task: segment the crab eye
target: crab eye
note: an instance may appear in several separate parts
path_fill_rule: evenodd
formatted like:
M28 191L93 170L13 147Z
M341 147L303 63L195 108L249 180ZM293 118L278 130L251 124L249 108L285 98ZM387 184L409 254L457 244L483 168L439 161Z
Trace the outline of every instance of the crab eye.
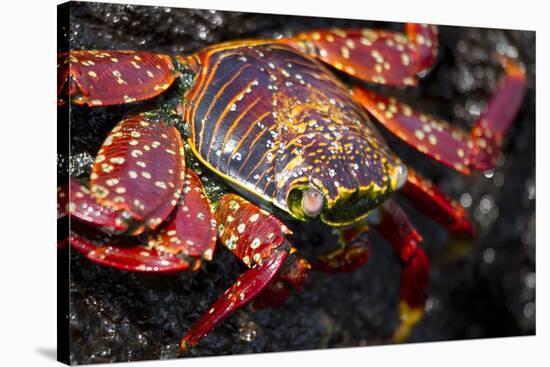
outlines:
M405 184L407 180L408 171L406 165L402 164L399 164L395 169L396 184L396 188L394 189L398 190L402 188Z
M311 217L315 217L319 215L323 207L324 203L324 197L322 192L315 188L311 187L303 192L302 200L301 204L302 210L307 216Z

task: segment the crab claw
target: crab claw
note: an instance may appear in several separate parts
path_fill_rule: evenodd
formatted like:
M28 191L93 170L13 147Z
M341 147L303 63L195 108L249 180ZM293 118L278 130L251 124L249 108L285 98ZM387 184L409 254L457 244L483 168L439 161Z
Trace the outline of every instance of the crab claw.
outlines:
M173 272L187 270L191 265L187 260L168 252L164 252L154 248L148 248L139 244L136 239L125 237L114 237L103 232L73 223L72 230L69 240L72 247L83 254L90 260L101 265L113 267L121 270L137 272L156 273L160 273Z
M80 50L58 54L58 100L60 105L64 104L66 99L70 98L73 103L94 106L104 106L136 102L156 97L170 87L177 75L170 57L166 55L155 54L143 51L123 51L101 50L89 51Z
M67 204L71 217L94 227L113 234L120 234L128 231L128 222L122 214L110 208L100 204L90 195L90 191L84 186L80 184L77 180L71 177L70 182L70 200Z
M97 203L86 188L71 177L71 200L69 206L71 216L79 221L73 221L70 242L72 246L93 262L123 270L139 272L169 272L185 270L197 271L200 267L200 257L211 260L216 241L215 223L209 202L204 193L200 179L189 170L186 175L186 188L179 204L169 218L158 230L149 234L147 239L148 247L143 246L143 239L110 235L128 232L128 223L121 213Z
M211 260L216 244L217 237L216 222L210 203L205 193L200 179L195 172L187 168L185 178L184 187L180 202L174 211L167 220L155 233L150 236L149 243L150 247L159 249L176 254L181 253L187 256L198 258L202 257L206 260Z
M111 208L125 216L130 221L136 224L132 226L132 234L137 235L146 227L152 230L158 227L167 217L177 204L183 187L185 171L184 150L180 135L176 128L170 126L163 122L151 122L143 114L127 116L115 126L106 139L96 157L90 177L90 193L100 205Z

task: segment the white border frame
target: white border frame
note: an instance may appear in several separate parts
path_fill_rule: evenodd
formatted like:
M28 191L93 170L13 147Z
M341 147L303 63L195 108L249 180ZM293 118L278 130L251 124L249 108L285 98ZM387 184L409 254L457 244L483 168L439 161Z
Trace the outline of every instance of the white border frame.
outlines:
M1 341L0 365L7 366L25 365L38 366L55 364L56 337L56 254L52 247L56 240L56 228L54 215L56 182L54 172L56 151L55 100L56 1L12 1L3 7L1 23L2 45L0 76L2 86L1 143L1 196L0 207L2 230L0 269L1 273L0 331ZM432 1L389 0L382 2L374 1L338 0L331 3L325 0L298 1L294 0L179 0L141 1L128 0L110 2L270 13L393 21L431 22L436 24L537 30L537 83L536 110L538 123L536 134L538 187L549 186L548 172L542 164L550 155L549 144L542 144L550 135L548 131L549 114L543 108L549 105L548 70L541 66L550 66L548 13L542 1L526 0L519 2L457 0L455 4ZM223 366L257 365L266 366L297 365L324 366L360 363L369 366L406 364L428 366L496 365L500 366L539 365L548 355L542 347L550 345L548 334L548 287L543 280L548 278L548 233L544 233L544 223L548 221L545 209L537 212L537 271L537 336L450 342L283 353L131 363L125 366ZM549 208L548 194L543 190L537 190L539 208Z

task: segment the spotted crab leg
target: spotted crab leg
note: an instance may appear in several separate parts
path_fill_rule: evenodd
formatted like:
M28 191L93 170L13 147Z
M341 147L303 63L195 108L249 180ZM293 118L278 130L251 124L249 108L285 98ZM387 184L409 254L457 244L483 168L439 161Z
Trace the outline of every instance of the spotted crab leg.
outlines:
M270 282L264 290L254 298L252 305L254 309L258 309L270 307L276 307L283 303L290 295L292 291L300 292L308 277L309 270L312 268L308 261L295 253L293 253L294 249L291 249L291 254L279 274L274 281Z
M119 213L96 202L86 188L71 178L71 201L69 205L71 215L74 219L70 239L71 245L89 259L97 263L128 271L145 272L169 272L185 270L197 270L200 266L200 259L211 260L216 243L216 231L215 218L201 182L197 175L188 169L186 173L185 187L177 206L164 223L154 232L148 233L147 246L142 245L143 239L119 236L113 237L110 233L124 232L127 228L117 223Z
M341 247L320 255L310 264L304 259L293 253L278 277L254 300L253 307L257 309L267 307L275 307L282 303L290 295L292 290L300 291L307 278L309 269L329 273L350 272L360 268L368 262L370 255L370 248L366 238L360 236L368 231L368 225L362 223L349 228L338 230L337 233Z
M185 168L183 143L177 129L163 122L152 122L142 114L126 116L110 132L96 156L90 177L90 192L99 205L112 209L124 216L130 224L133 236L139 234L146 228L154 230L168 217L178 202L184 182Z
M170 57L166 55L150 53L143 51L128 51L94 50L90 51L76 50L69 53L58 53L58 104L63 106L69 99L76 104L86 104L90 106L104 106L136 102L156 97L171 86L177 75Z
M129 115L121 120L109 134L98 153L92 169L89 191L75 180L71 180L71 201L69 205L70 213L73 218L91 228L78 227L70 235L71 245L90 259L98 263L129 271L164 272L190 269L195 270L200 264L199 257L210 260L215 244L215 220L200 181L193 172L185 172L184 152L180 134L176 129L162 122L150 122L143 114ZM148 247L143 246L139 240L127 237L113 238L112 234L122 234L134 236L142 233L145 229L149 230Z
M475 123L471 132L471 138L474 148L470 153L470 160L474 168L478 170L485 170L491 168L494 164L498 157L498 150L506 134L513 122L520 109L527 86L526 76L521 66L509 59L504 57L500 57L500 62L505 71L505 76L500 82L499 86L490 99L486 108L479 118Z
M483 170L491 168L495 162L499 148L504 136L518 112L526 89L526 82L525 75L520 66L507 59L502 58L502 62L505 67L505 74L498 87L491 98L486 109L474 126L470 135L462 130L454 127L447 122L429 115L416 111L392 97L383 96L359 86L353 86L353 92L355 97L382 125L399 138L423 153L442 163L447 165L464 174L470 174L472 169Z
M406 34L382 30L362 29L333 29L303 32L289 39L282 39L281 42L286 43L328 64L337 69L364 81L380 84L400 86L417 85L417 74L430 68L433 64L437 55L437 29L434 25L416 24L406 24Z
M318 256L312 264L313 270L330 273L349 272L356 270L367 263L370 257L370 247L367 239L363 235L370 229L366 223L362 222L349 228L337 230L337 233L341 247Z
M458 203L443 193L436 185L413 169L409 167L407 181L401 191L414 206L420 211L432 219L445 227L452 233L461 237L473 237L474 233L473 226L469 219L465 209Z
M69 186L70 188L70 200L66 204L69 212L72 218L106 232L114 234L120 234L125 233L128 229L128 222L126 216L109 207L104 206L98 203L90 193L89 189L80 183L74 178L71 177Z
M401 279L399 313L401 322L393 337L395 342L402 342L408 338L413 328L423 317L425 302L427 298L429 282L429 262L424 250L418 245L422 242L422 238L413 226L404 212L394 200L390 199L381 206L381 219L375 228L390 244L401 261L403 267Z
M249 268L235 282L213 305L183 338L181 345L182 351L197 344L199 340L223 320L239 308L243 306L253 299L265 289L267 285L273 281L281 270L292 248L284 236L291 233L276 217L234 194L226 194L220 200L215 214L218 225L218 236L222 244L227 248Z
M147 248L140 244L136 238L112 236L101 231L73 222L69 239L71 247L80 252L93 262L123 270L136 272L157 273L162 273L186 270L190 268L192 264L188 260L173 254L168 251L164 252L154 248Z
M177 255L194 258L196 269L200 266L199 258L209 261L212 259L217 240L216 221L213 210L200 179L197 174L190 169L186 169L184 187L179 204L166 221L153 233L149 237L148 245L152 248Z

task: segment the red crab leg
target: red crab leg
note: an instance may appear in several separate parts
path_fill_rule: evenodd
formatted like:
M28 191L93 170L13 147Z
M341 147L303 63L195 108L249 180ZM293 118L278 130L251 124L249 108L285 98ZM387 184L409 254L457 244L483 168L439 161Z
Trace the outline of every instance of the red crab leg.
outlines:
M90 195L90 191L84 186L79 183L75 178L70 178L70 201L68 207L72 218L74 218L84 223L91 225L96 228L115 234L120 234L128 231L128 223L126 218L118 212L113 209L100 204Z
M454 200L445 195L439 188L430 181L411 168L409 167L407 181L401 191L416 208L423 213L445 227L454 234L463 237L473 237L474 233L473 227L464 208Z
M358 240L359 236L368 230L368 226L364 223L342 230L338 230L339 241L342 247L319 256L313 261L311 265L303 258L295 256L285 264L285 268L274 282L270 283L268 287L254 300L253 307L256 308L273 307L277 306L286 300L292 290L300 291L303 284L307 278L307 274L310 268L314 270L328 273L349 272L356 270L367 263L370 256L370 250L368 242L364 239Z
M281 41L290 45L338 69L362 80L375 83L401 86L406 85L413 85L417 83L416 77L418 73L431 67L437 54L437 27L429 25L409 24L406 28L406 34L381 30L361 29L333 29L305 32Z
M365 222L360 224L338 231L339 242L342 247L319 256L315 260L311 265L314 270L331 273L342 272L350 272L355 270L366 264L370 257L370 251L369 244L366 238L358 238L368 231L368 226Z
M59 104L64 104L68 97L75 104L87 104L91 106L103 106L135 102L152 98L167 90L174 81L177 74L169 56L141 51L123 51L101 50L89 51L77 50L58 54L58 96Z
M500 57L500 61L506 71L506 76L500 81L500 85L490 99L486 108L474 125L471 134L471 139L474 144L474 148L470 153L470 161L476 170L484 170L492 168L498 156L498 149L517 114L520 109L526 90L526 77L524 72L519 65L504 57Z
M167 251L163 252L155 248L147 248L139 244L133 239L126 237L113 237L105 233L73 223L70 238L70 243L73 248L82 253L90 260L99 264L112 267L123 270L136 272L159 273L181 271L189 269L191 265L189 261L173 254Z
M241 307L250 301L266 288L268 284L274 280L281 269L287 258L291 247L284 237L291 232L273 215L259 208L237 195L227 194L221 198L216 213L216 218L218 225L218 234L222 244L231 251L249 267L224 294L216 301L212 307L192 328L184 337L181 344L182 351L197 344L199 340L220 322Z
M464 174L470 174L472 169L484 170L492 167L503 137L519 110L526 86L525 76L520 67L510 61L505 68L506 74L498 88L494 93L485 111L478 122L474 126L471 136L459 129L453 127L447 122L426 114L415 111L405 104L397 101L394 97L383 96L354 85L353 92L357 100L379 121L392 133L421 152L451 167Z
M139 234L146 227L153 230L164 221L176 205L180 196L184 181L185 169L183 144L179 133L175 127L170 126L163 122L151 122L143 115L139 114L126 117L115 126L106 139L96 157L90 177L90 192L100 205L112 208L139 225L131 234Z
M352 245L340 248L331 252L319 256L312 264L312 268L315 270L331 273L344 272L350 272L355 270L366 264L370 256L370 249L367 243L361 242L357 242Z
M228 194L221 197L216 213L216 219L218 223L218 234L221 241L237 258L241 259L246 266L251 267L263 261L262 259L267 258L275 248L283 243L285 236L292 233L282 222L270 213L256 206L238 195Z
M184 337L181 344L181 351L186 351L188 347L192 347L196 345L198 341L224 319L235 311L249 302L271 282L279 271L288 255L288 249L276 248L269 257L265 258L263 262L251 268L240 276L237 280L212 306Z
M203 257L206 260L211 260L215 249L217 237L216 226L216 221L209 201L206 195L201 181L197 174L188 168L186 172L183 192L181 196L180 203L168 219L155 233L151 235L148 243L150 247L175 254L181 253L186 256L197 258ZM199 265L200 261L195 262Z
M269 307L276 307L283 303L290 295L292 291L300 292L308 276L308 272L312 268L308 261L294 253L286 262L282 270L275 280L268 284L268 286L253 300L253 309L259 309Z
M425 303L427 298L429 282L429 262L424 250L418 246L422 239L401 208L393 200L388 199L381 208L382 219L376 227L380 234L390 243L403 265L401 277L400 301L399 310L401 323L394 335L395 342L401 342L408 338L415 324L419 322L423 316Z
M417 61L418 72L423 72L429 70L433 65L437 57L438 45L438 31L437 26L424 24L410 23L406 23L406 34L411 44L413 44L416 52L415 57Z
M71 243L73 247L84 254L94 262L124 270L144 272L167 272L185 270L195 271L199 268L201 263L200 258L211 260L216 242L216 223L208 200L204 192L201 181L195 173L189 170L186 174L185 186L180 202L168 219L156 232L152 232L148 238L148 247L144 247L135 239L115 237L90 228L86 229L76 223L71 234ZM71 187L71 195L80 197L71 206L83 209L70 211L72 216L97 227L111 226L118 217L118 213L110 208L103 207L94 200L85 189L78 191L77 182L72 178ZM91 212L86 209L93 208Z

